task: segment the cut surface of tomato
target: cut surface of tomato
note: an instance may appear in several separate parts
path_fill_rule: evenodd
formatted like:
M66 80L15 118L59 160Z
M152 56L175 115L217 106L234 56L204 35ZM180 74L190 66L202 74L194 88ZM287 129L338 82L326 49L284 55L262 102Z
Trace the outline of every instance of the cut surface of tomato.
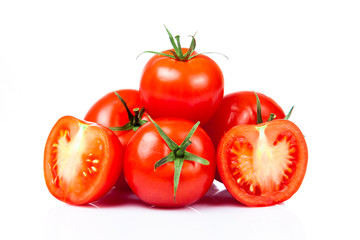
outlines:
M122 147L120 142L116 135L108 129L102 126L93 123L82 121L70 116L66 116L59 119L51 131L45 146L44 161L44 172L46 184L51 194L60 200L72 204L85 204L96 200L110 190L115 183L121 171L122 153Z
M273 121L256 125L245 125L233 127L224 136L220 142L218 152L217 164L220 176L228 191L239 201L248 206L264 206L273 205L284 201L288 199L299 189L305 174L308 156L306 142L299 128L293 123L287 120L275 120Z

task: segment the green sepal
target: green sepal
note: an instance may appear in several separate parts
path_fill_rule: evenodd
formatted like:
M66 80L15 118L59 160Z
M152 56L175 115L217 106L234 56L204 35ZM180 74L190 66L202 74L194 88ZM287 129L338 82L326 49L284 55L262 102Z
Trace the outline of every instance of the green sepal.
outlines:
M181 173L184 160L195 161L201 164L206 165L210 165L209 161L194 154L187 152L186 149L192 142L190 140L200 123L198 122L194 125L187 135L179 147L170 137L169 138L166 134L154 120L149 116L148 116L150 120L156 128L159 134L163 139L171 151L168 155L161 159L157 161L154 165L154 170L163 165L170 162L174 162L174 201L176 201L176 194L178 187Z
M294 106L292 106L289 112L284 118L284 120L288 120L290 117L294 108Z
M175 161L176 157L174 152L173 151L168 154L168 155L161 159L156 162L154 166L154 170L155 170L159 167L169 162Z
M175 59L178 59L177 56L164 53L160 52L150 51L145 51L141 53L136 57L136 59L141 55L144 53L150 53L159 55Z
M181 60L174 50L169 50L167 51L171 52L174 57L175 60L181 61Z
M191 35L192 39L192 40L189 48L185 55L184 54L183 61L187 61L191 59L192 58L191 55L194 51L196 47L195 33L192 37Z
M131 122L127 123L124 125L120 127L109 127L110 130L115 131L122 131L133 130L133 127L131 123L129 123Z
M126 103L122 97L115 91L114 92L115 94L120 101L121 101L127 112L129 121L131 122L132 121L134 116L133 115L129 109Z
M187 151L185 151L184 154L184 159L190 161L194 161L204 165L208 165L210 164L208 160L205 159L198 156Z
M134 126L132 129L134 132L138 130L141 126Z
M196 130L200 123L200 121L198 121L192 128L181 144L179 147L179 149L185 151L186 147L191 144L190 138L191 138Z
M182 158L176 158L174 162L174 201L176 201L176 195L179 183L181 172L184 161L184 159Z
M148 117L150 120L155 126L160 135L166 143L168 147L169 147L171 151L174 151L178 149L179 147L171 138L166 135L166 134L154 120L148 115Z
M177 42L177 46L179 50L178 53L178 55L180 59L184 59L184 54L183 56L180 40L180 36L178 35L176 36L175 37L175 38Z
M170 32L166 27L164 24L164 26L167 32L171 43L178 57L179 56L180 56L179 48L178 47L175 42L174 38ZM181 49L180 50L181 52Z
M147 120L141 120L143 119L139 120L140 126L141 126L148 122Z
M263 123L261 111L261 104L258 96L256 92L254 92L255 96L256 96L257 106L257 124L259 124Z

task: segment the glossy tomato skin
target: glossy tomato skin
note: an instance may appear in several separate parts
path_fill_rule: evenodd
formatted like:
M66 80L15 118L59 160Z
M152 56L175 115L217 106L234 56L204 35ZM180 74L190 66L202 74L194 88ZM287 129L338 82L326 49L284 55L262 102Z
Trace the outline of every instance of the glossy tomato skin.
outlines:
M293 122L286 120L275 120L270 122L254 125L246 125L236 126L232 128L224 135L219 144L217 152L217 165L219 173L223 183L232 196L245 205L254 207L269 206L286 201L296 193L300 187L305 175L308 161L308 151L305 139L299 128Z
M124 125L129 122L128 115L126 109L122 103L114 93L115 92L110 92L97 101L89 110L85 116L85 120L88 121L95 122L107 127L119 127ZM139 91L132 89L123 89L116 91L125 101L130 111L134 114L133 108L137 108L141 109L143 105L140 99ZM126 146L131 137L134 135L135 131L131 130L124 131L113 131L118 137L123 146ZM126 188L127 184L124 177L123 172L121 172L120 176L117 183L116 182L116 187L121 188ZM142 118L144 120L149 121L145 113Z
M127 111L121 102L114 93L115 92L110 92L97 101L89 110L85 116L84 120L98 123L104 126L109 127L119 127L124 125L129 122ZM130 111L134 114L133 109L136 108L142 109L143 105L140 99L139 91L132 89L123 89L116 91L125 101ZM129 130L125 131L114 131L123 145L126 146L131 137L133 136L134 132L133 130ZM145 113L143 119L148 120Z
M200 121L202 125L208 121L220 104L223 97L224 87L223 75L218 65L210 58L204 55L200 55L191 59L186 62L176 60L165 56L155 55L149 60L144 68L141 79L139 91L142 100L146 110L153 118L166 117L171 117L184 118L194 122ZM194 51L192 55L198 54ZM184 48L183 53L188 49ZM163 53L170 53L168 50Z
M187 151L208 160L210 165L203 165L197 162L185 160L183 166L176 195L176 201L174 201L174 187L173 183L174 175L174 162L167 163L154 170L155 163L170 153L170 150L157 131L153 123L149 122L136 132L133 137L129 142L124 155L124 169L125 177L131 189L140 199L149 204L161 207L180 207L192 204L201 198L208 190L213 182L215 170L215 151L212 142L204 130L199 126L191 138L191 143L186 150ZM173 141L180 145L195 123L183 119L169 118L160 118L154 120Z
M108 129L98 124L84 121L75 118L71 116L64 116L58 120L52 129L49 135L45 146L44 157L44 175L46 184L51 194L56 198L67 203L77 205L90 203L97 200L108 192L113 187L119 176L122 168L122 163L123 151L121 143L115 134Z
M257 122L257 103L255 93L252 91L240 91L225 95L222 101L220 106L210 120L204 127L216 147L224 134L230 129L235 126L241 125L256 124ZM271 113L274 113L276 115L276 119L283 119L285 116L284 112L280 106L271 98L261 93L257 93L261 104L261 110L263 122L266 122L269 118Z

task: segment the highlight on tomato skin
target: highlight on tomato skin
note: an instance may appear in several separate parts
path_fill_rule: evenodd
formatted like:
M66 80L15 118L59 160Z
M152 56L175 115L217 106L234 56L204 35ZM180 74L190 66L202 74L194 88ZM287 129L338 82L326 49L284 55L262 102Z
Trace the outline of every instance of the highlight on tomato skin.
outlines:
M45 144L43 172L46 184L49 191L53 196L61 201L71 204L76 205L86 204L95 201L107 193L114 185L120 174L122 166L122 146L118 138L112 131L105 127L94 123L83 121L71 116L64 116L58 120L52 129Z
M217 165L220 176L225 186L232 196L242 203L248 206L269 206L283 202L292 197L299 189L305 175L308 158L308 154L307 145L304 137L300 130L295 124L288 120L276 120L256 125L248 125L236 126L232 128L224 135L219 144L217 152Z

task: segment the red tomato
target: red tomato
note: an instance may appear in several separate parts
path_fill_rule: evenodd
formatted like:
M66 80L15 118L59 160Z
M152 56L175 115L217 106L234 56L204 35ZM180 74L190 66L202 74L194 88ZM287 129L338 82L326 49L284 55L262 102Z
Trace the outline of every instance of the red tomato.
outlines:
M211 119L204 127L216 147L224 134L230 129L235 126L239 125L256 124L257 122L257 103L255 94L251 91L241 91L233 93L224 96L220 106ZM261 104L261 110L263 122L267 121L271 113L275 114L277 119L283 119L285 115L281 107L272 99L260 93L257 93Z
M124 105L114 92L110 92L97 101L90 109L86 115L84 120L98 123L110 128L113 127L119 127L123 126L132 122L129 117L126 107ZM126 103L128 109L135 118L136 118L134 111L134 109L141 109L143 106L139 94L138 90L128 89L121 90L116 91ZM114 131L118 137L123 146L126 146L131 137L133 136L137 128L147 120L146 114L140 117L142 122L138 121L140 124L134 124L133 128L126 130ZM121 172L118 182L116 183L116 187L123 188L127 186L126 182L124 178L123 172Z
M84 204L92 202L98 199L109 191L114 185L120 173L122 165L122 146L116 135L108 129L95 123L82 121L70 116L66 116L59 119L49 134L45 147L44 158L44 173L46 184L51 194L59 200L72 204Z
M224 135L219 144L217 155L217 166L221 178L228 191L240 202L249 206L268 206L283 202L291 197L299 188L305 175L308 158L307 146L303 135L298 127L293 123L287 120L276 120L256 125L242 125L233 127Z
M118 127L123 126L129 122L128 114L126 109L121 101L117 97L114 92L110 92L97 101L89 110L85 116L85 120L98 123L107 127ZM140 99L139 93L137 90L129 89L124 89L115 91L124 99L128 108L134 116L134 108L142 109L143 105ZM126 146L128 142L135 132L136 131L132 130L120 131L114 131L123 145ZM143 120L148 120L145 113Z
M144 69L142 74L139 91L146 110L153 118L164 117L173 117L184 118L194 122L200 121L202 125L206 123L214 113L220 104L223 96L224 88L223 75L218 65L210 58L204 55L199 55L187 61L182 61L159 55L155 55L149 60ZM182 51L184 54L189 50L183 47ZM162 52L170 55L170 50ZM195 50L191 55L196 55Z
M177 189L175 191L175 183L176 161L168 162L155 168L155 164L160 160L167 156L173 154L177 156L180 155L179 151L172 151L159 133L155 125L151 121L140 128L129 142L124 155L124 169L125 177L131 189L140 199L149 204L164 207L178 207L188 205L193 203L200 199L208 190L213 182L215 170L215 151L212 143L205 131L202 128L198 127L188 142L187 152L207 160L210 165L205 165L185 157L182 166ZM187 120L171 118L156 119L156 122L170 139L179 146L187 136L194 124Z

